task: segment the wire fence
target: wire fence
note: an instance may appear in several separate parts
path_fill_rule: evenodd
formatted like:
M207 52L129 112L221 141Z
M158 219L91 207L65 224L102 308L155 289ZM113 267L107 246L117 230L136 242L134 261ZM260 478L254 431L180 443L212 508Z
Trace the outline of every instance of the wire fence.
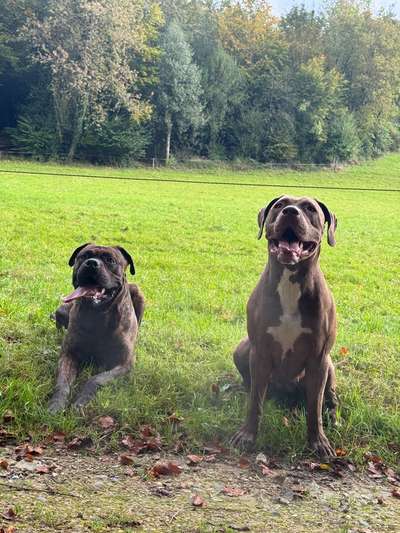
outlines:
M169 159L159 157L143 158L139 158L132 162L132 166L141 166L155 168L184 168L188 170L214 170L226 168L239 171L254 170L265 170L274 169L306 171L315 171L322 170L339 171L343 169L344 165L338 162L326 163L306 163L293 161L283 162L260 162L250 159L242 160L238 159L234 160L225 160L209 159L200 157L196 158L185 158L173 156ZM0 149L0 159L26 158L42 162L46 160L66 163L68 160L67 154L41 153L40 155L31 152L14 149ZM87 153L87 159L75 158L72 163L84 163L94 159L96 154Z
M302 189L346 191L361 192L371 192L400 193L400 188L353 187L343 186L310 185L302 184L262 183L204 180L152 177L126 176L68 173L50 172L30 170L26 171L18 169L8 169L0 168L0 173L23 175L32 175L58 177L70 177L84 179L92 179L115 180L139 182L151 182L177 184L185 184L202 185L243 187L270 188L286 189L293 188Z

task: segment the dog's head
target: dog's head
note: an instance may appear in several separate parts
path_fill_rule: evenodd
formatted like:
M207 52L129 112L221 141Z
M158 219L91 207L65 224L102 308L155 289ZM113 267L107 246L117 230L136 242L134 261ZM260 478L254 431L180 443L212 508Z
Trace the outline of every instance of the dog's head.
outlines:
M97 305L104 304L112 301L126 282L125 270L129 265L132 276L135 272L134 263L129 253L123 248L118 246L116 247L100 246L90 243L86 243L75 250L71 256L68 264L73 267L73 274L72 281L75 289L72 294L64 298L64 302L69 302L78 299L83 298Z
M328 227L327 239L330 246L335 246L335 232L337 225L337 220L335 215L329 211L325 204L309 197L293 197L285 195L274 199L266 207L261 209L258 216L259 232L258 238L261 238L265 225L269 252L273 256L281 263L287 265L294 265L317 254L318 254L323 235L325 223Z

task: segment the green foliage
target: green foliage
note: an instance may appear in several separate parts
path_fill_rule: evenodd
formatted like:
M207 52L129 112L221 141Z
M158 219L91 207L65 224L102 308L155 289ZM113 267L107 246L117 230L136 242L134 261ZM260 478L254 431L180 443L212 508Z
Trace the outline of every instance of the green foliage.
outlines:
M118 116L110 118L99 126L94 126L85 133L82 138L77 151L78 156L93 162L103 164L128 165L144 158L146 154L146 149L150 141L148 128L141 124L132 120L129 116L123 117Z
M194 157L248 159L264 162L324 162L375 157L400 146L400 22L388 12L374 14L365 0L334 0L319 14L298 6L279 20L274 17L266 0L212 2L208 0L139 0L100 0L94 3L89 0L3 0L0 27L0 128L17 127L13 138L20 148L29 145L34 153L44 150L54 125L57 139L50 144L57 154L106 162L121 161L128 145L137 144L138 150L130 149L127 158L147 156L169 157L171 145L177 159ZM150 142L129 143L141 129ZM111 145L106 148L105 139L111 127L113 132ZM52 96L44 106L40 99L41 91ZM131 113L130 126L119 117ZM42 117L35 111L40 105Z

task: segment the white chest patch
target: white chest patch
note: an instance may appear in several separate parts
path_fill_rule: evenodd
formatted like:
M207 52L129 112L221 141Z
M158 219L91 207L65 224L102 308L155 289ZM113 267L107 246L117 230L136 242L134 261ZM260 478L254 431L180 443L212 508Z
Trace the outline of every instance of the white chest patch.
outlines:
M299 283L291 282L289 279L292 274L286 267L283 272L277 289L280 299L282 309L282 313L279 326L271 326L267 328L267 333L271 334L276 342L279 342L282 347L282 355L284 358L288 351L293 349L295 342L302 333L312 333L311 329L302 327L301 322L301 316L299 310L298 304L301 294Z

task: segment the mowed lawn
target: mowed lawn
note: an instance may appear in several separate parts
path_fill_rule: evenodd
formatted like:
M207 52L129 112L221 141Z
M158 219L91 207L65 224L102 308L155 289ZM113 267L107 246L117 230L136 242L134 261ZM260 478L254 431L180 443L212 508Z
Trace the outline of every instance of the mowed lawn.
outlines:
M15 416L13 427L21 435L32 434L37 437L57 429L74 434L96 434L95 416L108 414L117 419L119 429L113 436L114 441L145 422L156 427L168 443L177 438L167 417L173 413L183 418L177 432L186 434L190 447L217 440L226 442L244 418L246 399L232 362L232 351L246 332L245 303L266 262L266 242L257 240L257 210L281 193L310 194L325 202L338 218L337 246L331 249L324 239L321 262L338 307L338 338L332 355L336 364L340 402L340 427L327 429L333 444L359 459L366 450L373 451L394 462L400 458L400 297L399 192L381 192L305 189L306 186L356 187L400 189L400 155L393 155L339 172L295 172L291 171L217 172L71 167L0 160L0 173L0 414L10 408ZM53 386L61 338L48 316L71 289L71 271L67 262L74 248L87 241L124 246L135 258L137 274L134 279L144 291L147 305L137 347L137 361L133 375L105 387L82 415L69 411L64 415L49 416L45 405ZM291 414L267 401L258 442L258 450L294 460L305 453L305 423L303 410ZM133 177L280 185L284 188L62 177L29 174L34 171Z

